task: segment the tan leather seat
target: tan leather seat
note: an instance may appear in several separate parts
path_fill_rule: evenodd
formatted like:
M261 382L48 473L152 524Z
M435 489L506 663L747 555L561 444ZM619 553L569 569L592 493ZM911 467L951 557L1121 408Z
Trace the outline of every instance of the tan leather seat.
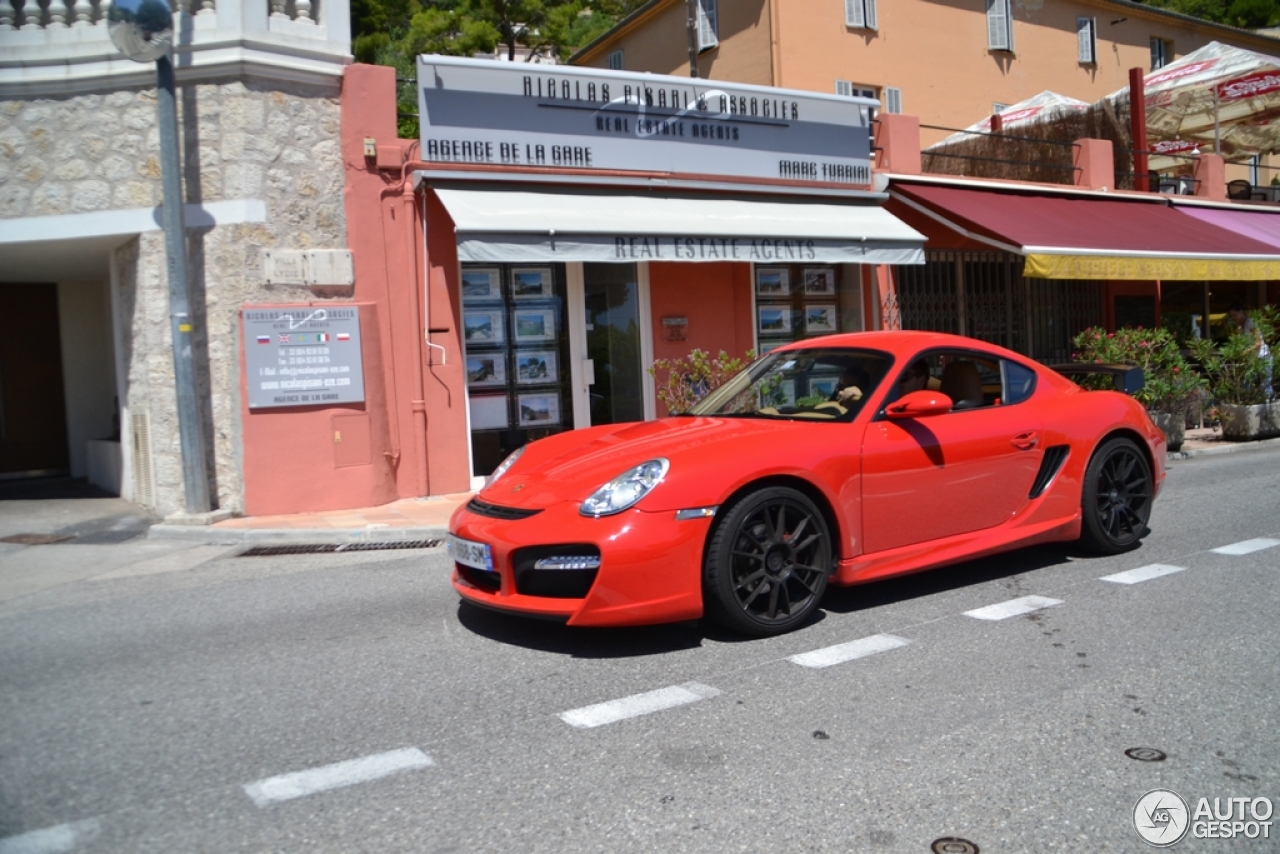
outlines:
M977 368L972 362L960 361L947 364L942 374L940 391L952 399L954 409L965 409L979 407L984 403L982 386Z

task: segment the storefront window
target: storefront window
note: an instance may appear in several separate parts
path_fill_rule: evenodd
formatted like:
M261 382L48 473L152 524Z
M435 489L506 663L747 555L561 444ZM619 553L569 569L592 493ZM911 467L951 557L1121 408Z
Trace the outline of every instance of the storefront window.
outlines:
M566 429L572 425L567 368L568 349L565 316L565 278L563 265L462 265L463 328L471 429L473 475L482 476L492 472L507 454L529 442Z
M783 266L757 266L754 271L758 352L763 354L783 344L803 339L843 332L861 331L863 327L860 277L855 269L852 273L840 266L787 265Z

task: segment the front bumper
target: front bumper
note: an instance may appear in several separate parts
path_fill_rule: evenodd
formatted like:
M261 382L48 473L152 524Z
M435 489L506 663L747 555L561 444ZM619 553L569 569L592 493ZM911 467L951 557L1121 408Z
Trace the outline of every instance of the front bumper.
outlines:
M448 529L456 536L491 546L493 572L478 571L455 563L451 583L464 599L482 607L545 618L562 619L574 626L618 626L653 624L700 618L702 614L701 571L703 549L712 519L676 520L675 511L645 512L634 508L615 515L596 518L582 517L575 502L562 502L526 518L513 519L482 515L464 506L455 511ZM533 558L555 555L587 555L598 552L600 567L593 571L547 569L531 572Z

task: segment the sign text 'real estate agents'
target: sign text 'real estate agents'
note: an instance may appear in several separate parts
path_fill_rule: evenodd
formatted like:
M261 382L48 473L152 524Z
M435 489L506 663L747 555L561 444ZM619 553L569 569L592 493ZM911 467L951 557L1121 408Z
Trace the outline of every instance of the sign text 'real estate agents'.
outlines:
M875 100L659 75L559 66L550 67L430 55L418 57L421 156L424 161L479 164L650 171L868 185L870 180L869 110L878 104Z
M242 314L245 334L245 360L250 408L329 405L364 401L358 306L320 307L300 305L266 309L245 309Z

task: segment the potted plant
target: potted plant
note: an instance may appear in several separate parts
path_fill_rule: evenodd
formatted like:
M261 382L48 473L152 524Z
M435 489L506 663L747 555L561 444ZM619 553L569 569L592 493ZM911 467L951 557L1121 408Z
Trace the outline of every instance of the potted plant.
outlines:
M1255 337L1236 332L1219 345L1210 340L1202 339L1189 342L1192 357L1200 364L1209 381L1209 390L1221 419L1224 439L1244 441L1280 436L1280 403L1268 399L1267 389L1272 359L1259 357ZM1261 311L1249 313L1269 348L1276 346L1275 308L1269 307Z
M1075 360L1107 364L1127 364L1142 367L1144 375L1144 387L1134 396L1146 406L1153 420L1165 434L1169 451L1178 451L1184 442L1187 411L1205 387L1205 380L1188 363L1180 350L1175 336L1167 329L1123 328L1111 334L1099 326L1082 331L1074 340Z
M737 374L744 366L755 358L755 350L748 350L744 358L731 357L723 350L714 358L701 349L694 349L686 357L679 359L657 359L648 370L658 381L657 396L671 414L687 412L696 402Z

